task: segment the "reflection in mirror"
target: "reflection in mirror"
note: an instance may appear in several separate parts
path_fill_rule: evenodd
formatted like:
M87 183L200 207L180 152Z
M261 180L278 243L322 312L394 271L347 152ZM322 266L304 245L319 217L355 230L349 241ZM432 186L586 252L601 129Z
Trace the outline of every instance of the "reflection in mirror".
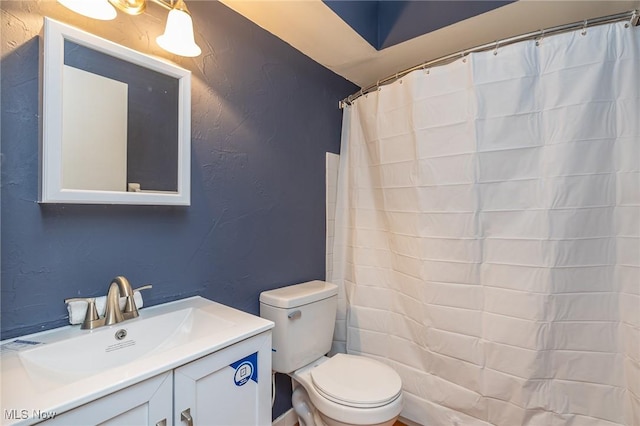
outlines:
M63 71L62 175L62 188L79 189L121 191L127 187L127 96L128 88L126 84L65 65Z
M67 181L63 182L63 188L126 191L129 183L143 190L166 191L177 191L177 180L178 102L178 83L176 79L65 40L64 48L63 117L63 178L68 174L67 161L71 170L82 169L99 171L103 178L84 182L74 182L74 186L67 186ZM67 93L72 91L74 100L67 100ZM93 129L81 130L89 123ZM85 144L84 149L78 150L78 144ZM124 128L124 138L118 132ZM85 161L92 156L96 161ZM86 152L81 157L77 152ZM92 134L91 140L85 137ZM76 141L74 135L82 140Z
M49 19L45 18L44 32L42 113L40 202L144 204L189 204L190 154L190 72L174 65L139 53Z

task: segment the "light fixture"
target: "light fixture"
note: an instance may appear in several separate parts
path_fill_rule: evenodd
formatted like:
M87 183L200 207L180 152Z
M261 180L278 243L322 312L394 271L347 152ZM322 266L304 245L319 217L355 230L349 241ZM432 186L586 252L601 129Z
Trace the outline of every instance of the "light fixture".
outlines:
M115 6L120 10L130 15L138 15L144 12L146 8L146 0L109 0L109 2Z
M110 4L108 0L58 0L62 5L75 12L94 19L105 20L113 20L117 15L116 9Z
M201 55L201 48L195 43L192 18L183 0L177 0L173 8L168 15L164 34L156 38L156 42L164 49L172 53L182 56L193 57Z
M180 56L193 57L201 55L201 48L195 43L192 19L184 0L149 0L169 10L164 34L157 37L156 41L160 47L169 52ZM108 20L113 19L117 16L116 8L130 15L139 15L145 11L148 0L57 0L61 4L75 12L96 19Z

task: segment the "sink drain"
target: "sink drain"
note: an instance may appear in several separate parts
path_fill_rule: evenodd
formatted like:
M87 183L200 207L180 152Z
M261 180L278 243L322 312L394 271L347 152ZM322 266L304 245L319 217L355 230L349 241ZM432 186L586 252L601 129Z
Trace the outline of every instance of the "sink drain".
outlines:
M127 335L127 331L124 329L120 329L115 333L115 337L117 340L121 340L125 338Z

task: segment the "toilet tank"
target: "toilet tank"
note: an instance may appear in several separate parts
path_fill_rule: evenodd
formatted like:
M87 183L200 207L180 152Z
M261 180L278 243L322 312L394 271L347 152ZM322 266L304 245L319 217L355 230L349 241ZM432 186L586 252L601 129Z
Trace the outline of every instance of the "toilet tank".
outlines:
M262 292L260 296L260 316L275 323L272 335L272 369L280 373L290 373L316 360L326 354L331 349L337 305L337 285L317 280Z

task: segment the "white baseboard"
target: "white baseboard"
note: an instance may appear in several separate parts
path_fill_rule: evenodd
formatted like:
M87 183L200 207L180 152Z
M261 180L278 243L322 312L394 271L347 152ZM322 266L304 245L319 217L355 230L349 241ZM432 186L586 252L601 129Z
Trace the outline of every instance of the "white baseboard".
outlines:
M294 410L291 408L273 421L272 426L295 426L298 422L298 418Z

